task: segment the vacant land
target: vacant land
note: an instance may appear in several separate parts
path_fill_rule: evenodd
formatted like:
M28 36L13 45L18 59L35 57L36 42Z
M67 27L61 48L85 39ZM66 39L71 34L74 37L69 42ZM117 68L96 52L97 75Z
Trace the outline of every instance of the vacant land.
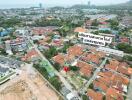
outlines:
M22 71L21 75L20 75L4 84L0 86L0 100L59 100L59 98L57 94L49 87L47 86L47 82L45 82L42 78L37 72L33 70L31 66L26 66L26 68L25 66L23 70L22 68Z

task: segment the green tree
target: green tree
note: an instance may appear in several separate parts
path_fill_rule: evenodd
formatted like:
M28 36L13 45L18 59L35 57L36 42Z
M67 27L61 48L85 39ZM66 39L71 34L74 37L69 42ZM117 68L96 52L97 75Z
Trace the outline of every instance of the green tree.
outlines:
M119 43L117 46L118 49L125 52L126 53L132 53L132 46L128 45L130 44L124 43Z
M40 43L37 41L39 40L37 40L32 41L36 44Z
M98 26L99 24L96 18L92 23L92 26Z
M124 56L123 59L125 60L132 61L132 56Z
M46 57L46 58L50 59L54 56L57 55L58 51L57 50L53 45L51 48L50 46L50 49L44 52L44 54Z
M55 69L59 71L61 67L59 63L55 63L54 65Z
M1 19L0 22L0 27L9 28L9 27L13 27L20 24L21 22L21 20L16 17L12 17L8 19Z
M119 28L118 29L119 23L117 20L109 20L111 28L115 30L118 30Z
M42 18L40 19L35 21L34 27L35 26L43 27L48 26L62 26L62 24L61 20L56 19L48 20L46 18Z
M49 79L49 75L45 68L43 67L39 64L34 64L33 67L37 69L46 79Z
M58 78L58 77L55 76L55 77L50 78L49 81L56 89L56 90L60 91L61 89L61 83Z
M82 95L82 100L89 100L88 96L86 95Z
M80 69L78 67L74 66L70 66L70 68L69 66L70 70L74 71L78 71Z

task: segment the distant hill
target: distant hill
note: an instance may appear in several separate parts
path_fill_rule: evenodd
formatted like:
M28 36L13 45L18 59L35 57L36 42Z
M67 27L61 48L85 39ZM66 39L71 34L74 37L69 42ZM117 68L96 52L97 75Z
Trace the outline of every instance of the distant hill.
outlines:
M132 0L129 0L128 2L115 5L110 5L110 6L119 8L126 9L132 9ZM109 6L108 5L108 7L109 7Z
M132 10L132 0L129 1L125 3L118 4L112 5L101 6L97 6L93 5L89 7L88 5L75 5L70 8L73 8L80 9L78 8L83 9L94 8L107 9L128 9Z
M129 0L128 2L120 4L117 5L119 6L132 6L132 0Z

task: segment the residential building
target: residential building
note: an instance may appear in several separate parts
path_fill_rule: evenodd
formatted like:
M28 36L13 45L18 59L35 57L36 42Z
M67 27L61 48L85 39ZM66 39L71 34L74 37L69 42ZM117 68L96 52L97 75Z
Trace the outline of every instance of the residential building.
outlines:
M94 91L95 90L89 89L87 92L87 96L88 96L90 100L103 100L104 95L102 93Z
M18 38L10 41L11 48L15 51L24 51L28 49L28 41L26 39L22 38Z
M28 51L26 55L21 58L22 61L30 61L34 62L40 59L38 52L34 49L32 49Z
M10 55L14 55L13 54L10 44L10 41L8 40L6 41L5 41L6 53Z
M101 47L97 48L97 51L101 51L106 53L107 54L115 55L116 56L123 57L124 56L124 52L122 51L112 49L105 47Z

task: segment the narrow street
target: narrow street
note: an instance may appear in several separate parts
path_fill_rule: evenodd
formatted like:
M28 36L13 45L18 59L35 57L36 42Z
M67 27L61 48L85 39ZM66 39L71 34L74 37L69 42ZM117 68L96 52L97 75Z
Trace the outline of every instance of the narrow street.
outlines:
M35 50L37 51L41 58L49 63L49 65L51 65L54 70L54 74L58 76L63 83L67 89L68 89L72 92L73 92L73 88L70 84L69 82L68 84L68 81L55 69L51 64L44 56L38 49L37 47L30 38L27 38L31 41L30 42Z
M125 100L132 100L132 77L131 75L130 84L128 90L127 99Z
M86 92L88 88L91 83L95 80L97 75L104 66L108 58L106 56L105 58L98 68L94 71L94 74L86 84L84 87L84 89L83 87L81 91L83 92L81 93L85 93L85 90Z

